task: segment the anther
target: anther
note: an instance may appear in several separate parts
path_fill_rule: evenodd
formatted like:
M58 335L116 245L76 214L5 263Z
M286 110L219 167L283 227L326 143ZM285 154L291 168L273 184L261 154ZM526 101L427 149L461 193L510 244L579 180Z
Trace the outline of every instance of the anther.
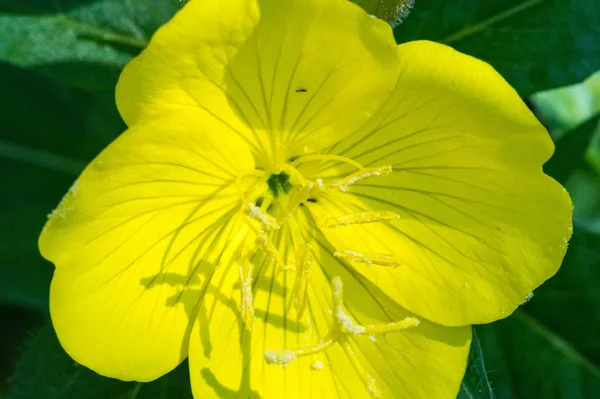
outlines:
M280 227L278 223L276 218L263 212L253 201L248 204L248 215L252 218L257 220L263 224L266 227L270 229L279 229Z
M396 267L400 266L400 263L393 259L391 255L380 254L370 253L362 253L346 249L344 250L335 252L334 256L338 258L353 262L364 263L370 265L375 265L391 267Z
M358 375L362 381L367 391L372 398L379 398L380 396L379 392L376 386L376 379L371 376L365 369L354 352L350 344L347 340L340 341L340 343L350 362Z
M239 271L241 286L241 312L242 320L246 328L251 331L253 322L255 317L253 306L252 279L253 264L248 261L247 255L243 255L239 263Z
M279 252L275 247L270 241L267 234L264 230L259 230L257 233L256 244L264 250L274 260L276 264L284 265L283 260Z
M315 370L319 371L324 369L324 364L322 361L318 360L316 360L311 366L312 369Z
M296 352L289 350L285 350L267 350L264 355L265 359L268 364L273 364L285 366L289 365L289 363L297 358Z
M359 335L364 334L366 330L364 326L359 325L355 324L351 317L344 312L341 306L336 308L334 312L334 316L337 324L341 331L344 333L352 335Z
M364 325L365 333L374 338L376 334L386 334L400 331L416 327L420 324L420 320L416 318L412 317L407 317L400 321L379 325Z
M335 218L330 218L326 221L325 226L326 227L335 229L339 227L346 226L354 224L362 224L378 222L382 222L400 219L400 215L394 212L388 211L382 211L378 212L369 212L346 215L341 217Z
M307 291L313 258L312 257L311 246L307 244L299 260L296 270L296 277L293 290L294 304L298 317L301 318L306 307L306 301Z
M351 317L344 312L343 307L343 299L344 295L343 290L343 284L341 278L337 276L334 276L331 281L332 287L332 298L334 311L333 313L337 327L344 333L352 335L359 335L365 332L365 327L355 324Z
M343 289L343 283L340 277L334 276L331 281L332 292L332 296L333 308L335 309L343 305L343 298L344 294Z
M352 185L362 180L373 177L377 177L386 175L392 173L392 166L388 165L377 168L369 168L360 170L348 176L339 182L332 183L328 184L331 189L338 189L343 192L347 191L348 186Z

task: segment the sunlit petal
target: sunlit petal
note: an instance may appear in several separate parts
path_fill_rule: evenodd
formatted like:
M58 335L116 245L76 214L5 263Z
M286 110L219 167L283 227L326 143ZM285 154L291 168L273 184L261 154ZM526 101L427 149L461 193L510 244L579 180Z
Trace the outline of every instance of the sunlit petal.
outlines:
M375 392L382 397L411 398L455 398L465 369L470 341L471 327L445 328L422 319L417 328L383 335L351 336L311 355L297 356L292 353L325 340L333 327L331 278L340 276L345 288L344 304L349 317L357 324L380 324L400 320L413 315L399 307L388 297L345 264L332 256L333 250L316 230L310 227L305 214L300 214L297 230L293 227L283 229L274 240L286 260L287 268L272 264L263 258L255 259L255 273L252 283L255 317L251 332L246 328L240 316L240 287L238 274L234 267L220 269L207 291L190 339L190 373L195 397L210 397L237 398L242 397L283 398L371 398ZM311 268L307 293L307 309L300 318L294 306L295 280L299 265L294 260L306 242L310 243L315 261ZM287 365L269 364L265 358L269 351L277 351ZM347 342L345 349L341 342Z
M187 356L188 337L192 326L190 322L215 265L227 257L226 247L240 232L241 223L237 217L240 206L239 197L234 183L238 174L254 167L250 152L237 137L224 140L218 128L189 115L181 115L138 123L115 141L89 165L48 221L39 241L42 254L57 266L51 288L50 308L53 323L63 347L77 361L101 374L126 380L150 381L172 369Z
M278 0L204 0L191 2L155 35L148 48L125 68L117 89L117 105L128 126L148 116L184 109L192 110L204 118L213 120L243 138L252 149L258 166L275 166L292 154L317 150L333 142L364 122L381 103L394 85L397 67L395 44L389 25L368 15L352 2L336 0L287 0L284 7Z
M332 191L310 207L324 226L323 231L339 251L352 251L356 253L387 257L387 264L369 264L364 260L353 263L357 270L408 310L445 325L458 325L486 323L508 315L536 288L556 272L561 263L571 231L571 201L562 187L542 172L542 165L552 153L553 145L547 133L511 88L489 65L439 44L427 42L414 42L399 46L401 73L395 91L386 104L367 125L329 150L332 154L348 157L367 168L390 167L391 173L358 181L342 190ZM353 224L336 228L325 227L330 219L371 212L388 212L399 217L374 223ZM355 170L354 166L329 162L308 171L308 175L333 179Z

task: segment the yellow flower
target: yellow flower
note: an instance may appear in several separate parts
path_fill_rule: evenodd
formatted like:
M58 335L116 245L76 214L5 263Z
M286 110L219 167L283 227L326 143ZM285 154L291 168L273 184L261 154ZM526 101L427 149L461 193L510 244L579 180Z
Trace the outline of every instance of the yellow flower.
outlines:
M390 27L343 0L193 0L156 34L148 48L125 68L117 88L117 105L129 129L91 162L49 220L40 238L40 252L57 266L51 286L51 316L61 344L75 360L101 374L124 380L148 381L162 376L188 357L194 397L331 398L344 397L455 398L466 364L473 324L490 322L509 315L534 289L558 270L571 232L571 203L565 191L541 170L554 149L548 135L512 89L490 66L439 44L417 41L396 46Z

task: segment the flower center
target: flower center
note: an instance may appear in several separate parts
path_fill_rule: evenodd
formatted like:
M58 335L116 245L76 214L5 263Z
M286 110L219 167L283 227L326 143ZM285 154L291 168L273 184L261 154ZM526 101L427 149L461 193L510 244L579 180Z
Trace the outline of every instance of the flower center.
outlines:
M253 266L250 260L256 251L263 251L283 270L295 270L296 276L293 291L293 302L297 315L301 318L306 306L306 296L313 260L312 249L308 243L303 243L304 247L293 260L284 260L271 240L272 234L288 222L292 233L299 231L294 215L298 207L308 202L318 202L321 195L336 191L345 193L350 186L362 180L389 174L392 170L391 165L368 169L351 159L335 155L319 155L302 156L280 165L270 171L256 170L237 177L237 186L242 202L241 212L244 216L244 220L256 239L240 249L238 263L241 282L241 313L244 324L250 331L254 319L253 300L251 279ZM356 325L344 310L342 282L338 276L331 280L334 306L331 312L334 319L333 327L327 336L315 344L295 350L270 350L265 353L267 363L285 365L298 357L315 354L325 350L335 343L339 343L357 367L361 367L348 344L348 337L367 334L374 340L375 336L417 327L419 320L409 317L397 322L379 325ZM344 162L357 170L337 180L325 181L319 177L313 180L305 178L297 167L303 163L322 161ZM398 214L388 211L349 214L337 218L331 217L320 224L321 228L342 228L349 225L390 221L399 218ZM396 267L400 264L390 255L361 253L348 248L332 254L343 260L381 266ZM359 372L370 392L374 394L374 381L363 369ZM286 265L285 261L291 261L293 265Z
M346 192L348 187L362 180L389 174L392 170L391 166L384 166L376 168L366 168L354 160L336 155L317 154L298 157L286 163L281 164L269 172L259 169L238 176L236 185L241 198L243 219L256 238L255 242L247 242L239 250L238 263L242 290L242 316L246 327L250 330L254 317L252 302L251 279L253 266L250 260L257 251L262 250L283 270L292 269L296 271L296 279L294 291L294 303L300 318L305 307L306 288L312 259L309 245L305 243L305 249L293 262L294 266L287 265L272 242L271 237L274 231L279 230L285 223L289 223L291 229L298 230L293 216L297 208L307 202L318 202L319 195L334 191ZM320 177L313 180L306 179L297 168L301 164L318 161L334 161L349 164L358 170L340 179L325 182ZM387 211L350 214L335 218L330 218L322 224L323 228L338 228L347 225L389 221L400 218L396 213ZM348 261L382 266L395 267L400 265L391 255L362 253L349 249L345 249L332 254L337 257Z

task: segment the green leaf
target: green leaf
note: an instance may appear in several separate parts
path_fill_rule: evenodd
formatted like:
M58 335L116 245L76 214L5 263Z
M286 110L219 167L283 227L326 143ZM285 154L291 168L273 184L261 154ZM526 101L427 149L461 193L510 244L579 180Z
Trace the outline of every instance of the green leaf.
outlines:
M509 318L480 328L480 336L487 359L496 399L535 398L589 398L600 397L600 370L597 365L591 362L575 349L571 343L530 315L522 311L518 311Z
M538 289L532 299L519 310L506 319L479 328L481 342L493 387L497 398L587 398L600 397L600 313L600 273L600 236L579 229L575 231L565 260L558 274Z
M488 379L481 347L478 335L476 329L473 329L473 337L469 355L468 366L459 391L458 399L493 399L494 396Z
M414 0L350 0L352 1L360 6L370 14L375 16L388 22L394 27L398 26L408 15L414 4Z
M554 140L560 139L564 134L580 125L593 117L600 112L600 71L598 71L582 82L568 86L543 91L535 93L529 99L535 110L536 114L544 123L550 132Z
M53 268L51 264L42 259L37 248L37 239L48 214L57 204L84 166L90 160L125 128L116 110L112 94L82 92L65 87L21 69L0 63L0 84L3 94L0 98L2 136L0 140L0 180L2 184L0 202L3 212L0 234L0 302L29 307L46 311L48 302L48 288Z
M22 357L17 364L16 371L12 379L13 383L13 399L107 399L192 399L187 362L185 362L169 374L155 381L146 384L131 382L125 382L100 376L92 371L74 362L62 349L50 324L48 324L26 344Z
M398 42L425 39L446 43L459 50L488 62L498 70L517 90L524 98L534 92L580 82L600 67L600 31L597 26L600 13L600 3L596 0L496 0L492 1L470 0L436 0L417 2L410 16L395 32Z
M45 322L47 318L46 316L34 311L26 311L20 307L8 306L0 304L0 320L2 320L2 339L0 339L0 353L2 353L2 360L0 363L0 399L6 397L3 394L9 395L10 391L10 377L12 375L20 354L20 349L26 339L33 331L37 331Z
M544 165L544 172L551 176L559 182L564 185L573 171L586 167L586 162L584 156L588 150L589 146L593 139L598 122L598 118L594 118L575 129L560 139L556 144L555 152L551 159Z
M585 158L591 168L595 171L597 175L600 175L600 122L595 130L593 135L587 148L585 154Z
M600 176L593 172L587 171L583 169L578 169L572 173L567 181L565 186L571 197L573 202L573 220L576 227L596 234L600 234Z
M52 78L79 88L113 90L120 71L125 64L146 45L153 32L170 18L179 6L176 0L133 0L71 1L64 5L57 1L40 1L23 3L13 0L2 0L0 7L0 60L22 67L35 70Z
M600 272L600 235L576 227L569 245L569 250L561 268L555 277L547 282L535 292L534 298L523 308L549 329L568 342L578 351L591 360L596 366L600 364L600 311Z

